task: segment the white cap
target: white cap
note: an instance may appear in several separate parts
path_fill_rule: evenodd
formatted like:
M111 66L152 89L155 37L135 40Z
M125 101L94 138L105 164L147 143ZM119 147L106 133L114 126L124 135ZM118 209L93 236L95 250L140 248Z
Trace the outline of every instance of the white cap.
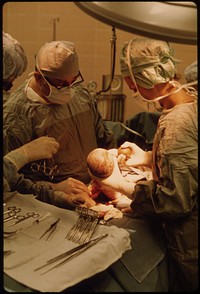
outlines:
M78 75L79 73L78 55L77 54L73 43L68 41L52 41L54 42L47 43L41 47L37 55L36 60L36 65L41 71L44 75L50 78L59 79L65 80L65 79L74 77Z

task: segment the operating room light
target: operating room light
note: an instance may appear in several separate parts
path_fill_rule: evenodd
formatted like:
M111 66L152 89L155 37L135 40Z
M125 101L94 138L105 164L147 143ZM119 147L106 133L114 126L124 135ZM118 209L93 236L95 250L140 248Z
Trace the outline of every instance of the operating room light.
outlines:
M195 2L188 2L184 1L180 2L172 1L158 2L154 1L150 2L143 1L139 2L74 2L77 6L89 15L105 23L125 31L152 38L161 39L172 42L186 44L197 45L197 8Z

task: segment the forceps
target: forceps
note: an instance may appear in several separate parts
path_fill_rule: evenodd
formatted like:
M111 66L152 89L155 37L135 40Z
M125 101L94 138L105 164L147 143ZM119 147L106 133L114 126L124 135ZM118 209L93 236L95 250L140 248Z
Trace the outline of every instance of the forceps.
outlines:
M48 232L49 234L46 239L47 241L56 229L57 225L60 220L60 218L59 218L54 222L50 225L50 226L40 237L40 239L46 235Z
M80 245L65 252L47 261L46 263L39 267L34 269L34 271L37 271L51 264L60 260L62 260L61 261L52 267L41 273L42 274L44 274L52 270L53 269L61 266L66 262L82 253L94 245L99 241L108 236L107 232L106 234L103 234L98 237Z
M16 216L16 215L10 218L10 219L14 218L18 220L14 223L9 226L13 226L31 217L36 218L40 217L39 216L39 214L37 213L31 212L27 212L27 214L25 215L20 215ZM6 219L7 222L9 219Z

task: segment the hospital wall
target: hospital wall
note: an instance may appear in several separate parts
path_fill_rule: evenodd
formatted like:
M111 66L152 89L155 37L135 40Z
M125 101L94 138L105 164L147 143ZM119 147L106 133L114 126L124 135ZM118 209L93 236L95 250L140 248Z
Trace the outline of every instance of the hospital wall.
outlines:
M101 90L102 86L102 75L109 75L111 71L111 45L112 27L97 20L86 14L75 5L74 2L42 2L8 2L3 5L2 12L2 17L3 31L10 34L22 44L28 58L28 67L25 73L14 82L13 90L15 90L24 80L28 78L28 74L34 70L35 60L35 56L40 47L46 42L57 40L68 40L74 42L79 56L80 69L85 81L86 86L91 79L97 83L97 91ZM178 67L178 73L180 76L180 82L185 82L183 74L185 67L197 59L197 46L173 43L171 44L175 50L176 56L181 61ZM126 96L125 100L124 121L139 112L144 110L134 103L131 97L131 92L125 83L123 83L123 92ZM120 75L119 58L120 52L123 42L127 41L137 35L120 30L116 28L116 56L115 75Z

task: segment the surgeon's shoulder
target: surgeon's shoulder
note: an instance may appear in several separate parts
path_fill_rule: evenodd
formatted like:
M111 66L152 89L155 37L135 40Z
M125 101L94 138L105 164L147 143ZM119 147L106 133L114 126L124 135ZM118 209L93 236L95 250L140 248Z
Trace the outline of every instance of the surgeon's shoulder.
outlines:
M26 83L24 83L21 85L15 90L11 93L9 98L8 101L14 101L22 99L24 99L25 96L26 98L25 89Z
M93 96L90 91L83 85L79 85L75 87L74 86L75 95L80 96L80 99L85 100L92 102L96 102L96 98L94 94Z

